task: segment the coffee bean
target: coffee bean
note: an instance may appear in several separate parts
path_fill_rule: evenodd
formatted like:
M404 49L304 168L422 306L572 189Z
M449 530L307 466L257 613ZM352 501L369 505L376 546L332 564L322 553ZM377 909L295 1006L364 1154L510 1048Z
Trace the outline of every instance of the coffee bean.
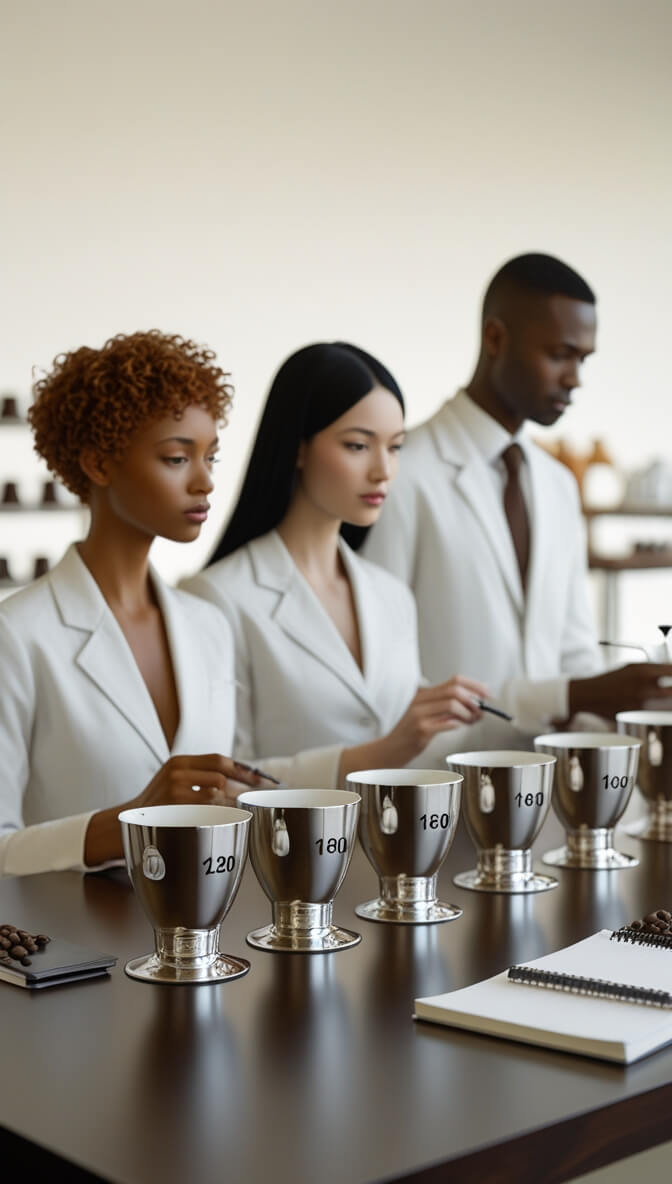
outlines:
M32 959L28 956L36 953L50 942L50 937L45 934L33 935L25 929L7 923L0 926L0 964L11 967L15 963L20 962L25 966L32 965Z

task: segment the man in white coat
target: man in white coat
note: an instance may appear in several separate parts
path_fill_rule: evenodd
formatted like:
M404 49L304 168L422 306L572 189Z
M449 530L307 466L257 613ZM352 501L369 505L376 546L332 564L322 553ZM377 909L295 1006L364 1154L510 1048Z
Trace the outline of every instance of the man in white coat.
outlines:
M366 541L365 554L405 580L414 590L418 606L420 651L424 676L437 682L455 668L488 684L497 703L516 720L513 725L491 716L470 729L469 747L528 747L530 736L568 721L582 711L612 718L616 710L640 708L647 700L672 698L672 687L661 688L659 679L672 675L672 666L641 663L603 673L587 596L585 537L576 483L570 472L521 433L526 419L547 427L555 423L571 403L583 362L595 349L596 325L595 296L585 281L571 268L551 256L532 254L511 259L492 279L484 299L480 353L473 378L427 422L408 434L398 477L380 519Z

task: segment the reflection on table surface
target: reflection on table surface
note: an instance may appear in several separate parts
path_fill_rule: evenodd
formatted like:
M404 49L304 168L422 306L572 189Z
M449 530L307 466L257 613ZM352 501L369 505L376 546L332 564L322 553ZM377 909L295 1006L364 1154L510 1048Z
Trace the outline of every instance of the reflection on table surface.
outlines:
M269 1179L295 1184L409 1178L424 1165L475 1155L499 1142L498 1178L536 1181L542 1178L530 1159L524 1175L511 1142L551 1123L571 1124L573 1163L590 1165L590 1147L575 1117L652 1090L649 1099L661 1098L672 1075L672 1051L664 1051L626 1069L581 1058L412 1022L413 998L457 988L581 938L602 927L613 928L672 901L672 846L618 837L624 848L640 855L640 867L619 872L559 871L559 888L534 897L468 893L454 886L452 876L473 864L473 848L461 825L439 880L440 896L464 909L463 917L446 924L419 927L372 924L353 916L354 905L376 893L376 876L359 849L334 906L334 921L362 932L361 946L329 955L272 955L245 946L245 933L266 920L269 905L248 866L238 898L224 923L221 947L252 961L248 977L223 986L167 987L134 982L123 974L124 961L150 951L153 935L122 870L83 878L74 873L0 881L3 916L30 929L53 933L119 955L111 980L40 992L40 998L8 986L2 993L5 1040L2 1060L13 1089L3 1091L3 1125L111 1180L142 1184L154 1176L166 1182ZM563 834L550 818L536 843L535 859Z

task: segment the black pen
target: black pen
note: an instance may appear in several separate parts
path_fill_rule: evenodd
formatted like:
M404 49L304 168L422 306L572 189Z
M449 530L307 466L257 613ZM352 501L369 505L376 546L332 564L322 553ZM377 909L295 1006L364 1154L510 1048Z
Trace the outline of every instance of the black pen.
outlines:
M483 711L488 712L509 722L513 722L514 717L501 709L493 706L480 699L475 700Z
M238 760L234 760L233 763L236 767L261 777L279 786L283 784L280 780L260 769Z

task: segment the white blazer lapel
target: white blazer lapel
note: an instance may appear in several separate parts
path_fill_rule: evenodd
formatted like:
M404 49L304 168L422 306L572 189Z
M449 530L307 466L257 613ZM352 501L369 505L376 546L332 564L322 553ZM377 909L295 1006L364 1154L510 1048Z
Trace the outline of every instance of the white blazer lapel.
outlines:
M364 565L359 563L345 542L341 539L340 552L350 580L357 614L362 652L364 682L368 693L367 703L380 719L380 715L376 705L380 699L376 692L380 684L381 675L385 670L389 670L389 649L394 646L394 638L390 637L384 626L384 613L381 613L379 601L369 575Z
M149 693L124 635L95 581L73 546L49 577L53 593L65 626L87 634L74 661L142 738L162 764L170 756L168 745Z
M547 612L546 596L542 591L545 573L554 568L554 557L552 553L562 547L565 540L558 537L558 522L565 522L565 511L563 506L556 506L549 482L544 479L544 468L548 458L540 455L535 445L528 445L525 449L530 481L531 545L528 578L528 604L536 619L528 619L526 623L528 637L543 636L546 629L545 617ZM570 547L573 540L566 540Z
M435 426L435 437L440 454L445 460L458 468L454 483L475 516L488 540L492 553L501 569L504 580L513 601L520 612L524 613L524 592L502 499L498 499L492 476L487 470L487 463L472 445L457 418L452 413L448 404L440 421Z
M207 645L207 637L200 637L199 627L189 628L188 609L176 604L179 593L164 584L158 575L152 570L153 584L164 621L173 667L179 703L179 723L173 746L174 751L179 752L182 746L182 737L197 734L199 729L194 725L211 715L218 707L211 702L212 685L211 666L201 647Z
M257 582L282 594L272 615L277 624L297 644L301 646L336 675L371 709L375 708L363 675L332 620L307 582L302 576L277 533L272 533L250 543L250 552ZM365 631L360 619L360 634Z

